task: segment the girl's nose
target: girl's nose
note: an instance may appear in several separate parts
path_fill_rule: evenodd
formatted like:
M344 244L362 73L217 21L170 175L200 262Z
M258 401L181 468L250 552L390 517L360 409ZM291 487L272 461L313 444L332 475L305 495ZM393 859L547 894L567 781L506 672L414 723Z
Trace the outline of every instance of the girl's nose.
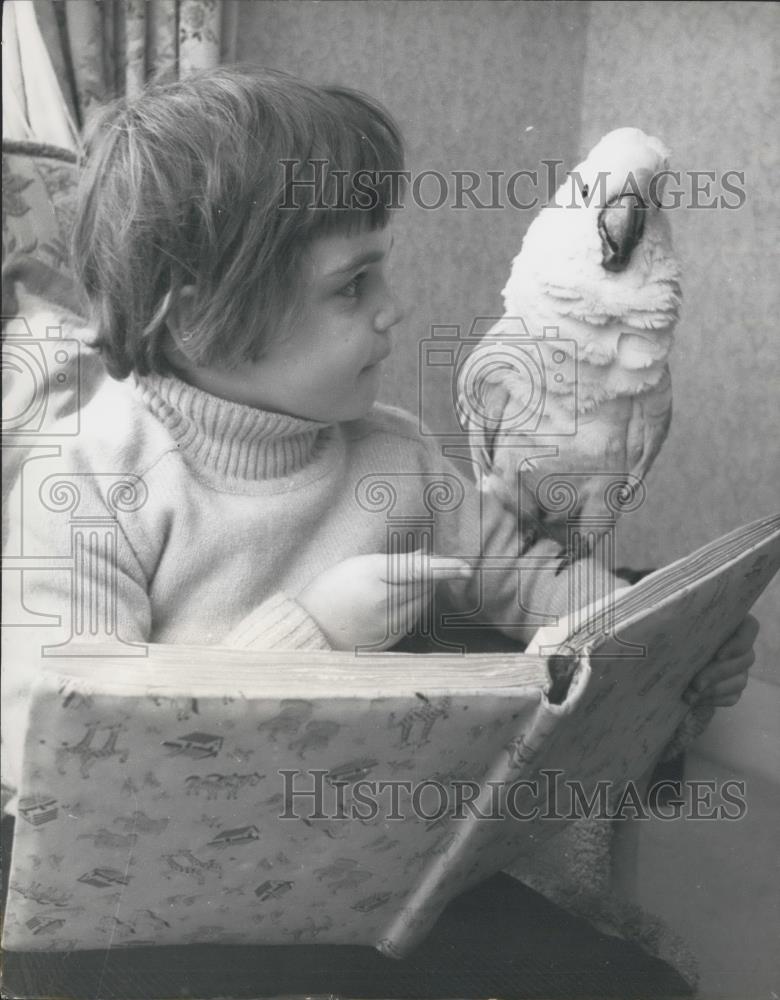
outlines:
M376 314L374 320L374 328L376 332L381 333L385 332L401 321L405 312L400 300L394 292L388 289L385 301L380 309Z

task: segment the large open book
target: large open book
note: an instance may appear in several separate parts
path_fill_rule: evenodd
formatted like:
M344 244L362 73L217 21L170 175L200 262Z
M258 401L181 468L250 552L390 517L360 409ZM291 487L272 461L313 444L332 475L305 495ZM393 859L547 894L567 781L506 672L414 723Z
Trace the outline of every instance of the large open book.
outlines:
M450 655L304 653L262 654L207 648L149 646L146 657L55 659L41 671L32 702L2 944L11 951L62 950L177 943L365 943L399 957L424 936L452 896L508 865L578 814L575 806L604 788L610 806L650 767L688 713L681 693L744 616L780 565L780 515L745 526L616 594L613 601L537 637L535 655Z

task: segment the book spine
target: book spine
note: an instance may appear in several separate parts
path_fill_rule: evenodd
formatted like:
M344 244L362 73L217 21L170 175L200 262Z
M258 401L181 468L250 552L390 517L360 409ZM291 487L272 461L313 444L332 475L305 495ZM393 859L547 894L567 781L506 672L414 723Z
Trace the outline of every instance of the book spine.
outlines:
M531 779L538 774L535 762L548 743L563 717L570 714L581 699L590 679L590 667L586 656L582 656L575 671L567 698L562 705L551 704L540 689L538 702L528 705L526 689L518 701L520 708L515 737L504 746L484 777L479 794L462 816L450 817L450 827L443 836L440 850L423 871L415 888L376 944L378 950L389 957L403 958L425 937L451 899L466 889L500 870L520 852L523 838L531 831L528 824L519 825L505 810L505 796L509 786L516 790L526 779L530 790L534 783ZM515 692L507 690L507 697L511 699Z

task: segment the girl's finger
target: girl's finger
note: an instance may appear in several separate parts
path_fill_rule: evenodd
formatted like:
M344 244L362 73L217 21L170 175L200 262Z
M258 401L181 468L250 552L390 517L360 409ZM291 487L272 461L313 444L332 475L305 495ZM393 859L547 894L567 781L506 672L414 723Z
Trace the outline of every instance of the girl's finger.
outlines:
M713 661L700 671L691 683L689 690L700 694L721 681L737 675L746 674L755 661L755 654L752 650L739 656L725 661L718 660Z
M751 649L759 631L759 623L752 615L748 615L737 629L721 647L716 654L715 659L719 661L726 660L742 655Z
M694 702L692 706L697 708L706 707L732 707L737 704L741 697L742 691L726 694L716 697L699 699Z
M431 568L435 573L437 579L447 579L468 578L472 576L473 570L465 560L455 557L432 557L430 562Z
M698 705L712 704L719 705L734 704L738 699L748 683L748 672L741 673L720 681L708 687L703 692L686 692L686 700L689 704Z
M387 554L387 569L384 580L395 585L405 585L419 583L429 584L434 580L465 578L470 576L472 571L464 560L454 557L429 556L419 550L409 553Z

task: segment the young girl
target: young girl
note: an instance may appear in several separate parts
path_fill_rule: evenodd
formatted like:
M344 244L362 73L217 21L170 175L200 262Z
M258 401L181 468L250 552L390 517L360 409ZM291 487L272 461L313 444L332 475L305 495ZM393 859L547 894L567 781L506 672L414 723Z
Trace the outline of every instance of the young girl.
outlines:
M447 582L462 606L521 640L569 606L569 569L555 544L544 540L525 553L511 518L477 493L467 474L446 462L408 414L376 403L381 365L392 349L392 330L403 314L385 274L392 243L390 215L403 160L401 136L386 112L369 98L346 89L318 87L279 73L221 69L170 85L149 87L141 96L106 109L91 131L73 258L91 308L95 339L109 375L82 409L81 431L55 465L77 485L80 511L112 512L118 525L116 548L95 554L94 574L114 577L117 633L125 642L217 644L248 648L388 648L427 604L433 584ZM694 682L690 700L732 705L745 683L756 625L749 620ZM24 555L69 556L71 513L46 503L44 475L25 488ZM25 574L24 606L36 613L61 616L61 630L46 629L45 643L63 641L71 631L71 573L54 571ZM13 721L7 726L6 780L16 776L23 727L22 696L30 681L29 667L5 677ZM412 528L404 551L388 558L387 516L425 514L436 555ZM138 502L118 506L109 492L118 477L134 483ZM27 643L42 641L34 630L15 630ZM575 597L583 605L600 594L582 592Z

